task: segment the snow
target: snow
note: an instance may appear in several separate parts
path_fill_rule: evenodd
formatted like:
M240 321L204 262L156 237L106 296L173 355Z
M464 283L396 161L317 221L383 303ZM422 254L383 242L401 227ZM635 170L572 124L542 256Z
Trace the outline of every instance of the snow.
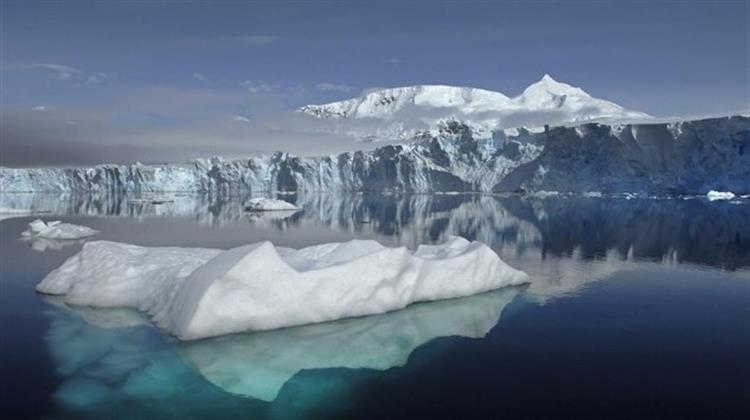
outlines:
M50 221L46 223L39 218L29 223L29 229L21 234L24 236L50 239L68 240L84 238L95 235L98 231L85 226L63 223L59 221Z
M363 140L404 140L414 136L420 128L429 130L437 126L443 119L459 119L472 127L476 137L491 138L494 130L515 129L523 125L542 128L546 125L565 124L596 120L645 120L652 118L645 113L629 110L609 101L592 97L580 88L556 81L546 73L539 81L530 85L519 95L511 98L502 93L478 88L438 85L418 85L367 91L358 97L346 100L319 105L305 105L297 111L322 119L342 122L372 119L381 121L381 125L367 126L350 124L336 127L333 131L341 131ZM389 122L385 126L382 121Z
M271 198L260 197L251 199L246 203L245 210L249 211L257 212L261 211L294 211L299 210L297 207L285 201Z
M735 198L735 194L731 192L724 192L712 190L705 194L709 201L726 200L730 200Z
M277 247L266 241L224 251L205 249L175 248L150 248L105 241L87 242L79 254L70 258L37 285L37 292L63 296L65 303L103 307L132 307L148 313L156 325L184 341L245 331L267 330L382 313L401 309L414 302L438 300L466 296L526 282L528 275L507 265L485 244L452 237L441 245L420 245L414 253L404 247L390 248L370 240L355 240L343 243L330 243L299 249Z

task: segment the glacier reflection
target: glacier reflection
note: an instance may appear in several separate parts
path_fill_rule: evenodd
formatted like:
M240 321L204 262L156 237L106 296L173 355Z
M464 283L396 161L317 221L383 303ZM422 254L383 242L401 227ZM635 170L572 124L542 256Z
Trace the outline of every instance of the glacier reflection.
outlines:
M240 223L253 227L283 230L305 229L315 227L330 229L353 235L392 237L396 242L413 248L423 243L444 241L447 236L456 235L483 241L502 253L503 258L536 254L540 260L550 257L568 258L575 255L586 260L601 259L612 253L624 259L685 262L711 265L732 270L750 265L750 200L711 203L704 199L642 199L562 197L538 197L467 195L344 195L324 194L276 196L299 206L303 211L287 214L255 215L244 212L243 205L248 197L207 195L170 195L172 202L159 205L129 202L125 196L101 195L0 194L0 206L50 212L49 217L78 215L128 218L168 217L211 226Z
M453 336L482 338L499 322L503 309L517 296L518 288L508 288L471 297L412 305L403 310L380 315L257 333L234 335L187 343L175 343L153 328L143 316L133 311L121 309L98 309L66 306L57 299L49 297L51 324L46 338L57 372L64 379L54 396L65 409L76 411L116 410L123 405L158 402L167 399L180 401L178 416L199 405L204 409L221 400L218 396L227 392L235 395L274 403L271 412L280 415L294 411L318 409L327 403L320 398L336 399L342 396L327 393L346 393L344 388L328 385L342 382L338 377L360 369L380 371L405 365L415 349L438 337ZM284 386L302 371L316 371L315 380L299 380L289 387ZM294 401L294 409L279 406ZM321 386L328 390L321 396ZM169 404L170 410L175 410L175 404Z

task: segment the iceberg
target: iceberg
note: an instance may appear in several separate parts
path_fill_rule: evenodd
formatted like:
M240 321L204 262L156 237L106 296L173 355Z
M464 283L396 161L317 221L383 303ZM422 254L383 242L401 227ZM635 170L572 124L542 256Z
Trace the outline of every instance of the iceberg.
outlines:
M32 237L48 239L71 240L84 238L96 235L98 231L85 226L65 223L58 221L51 221L46 223L39 218L29 223L29 229L23 232L21 236L28 237Z
M401 309L413 303L468 296L529 281L526 274L507 265L485 244L452 237L441 245L420 245L415 252L404 247L392 248L371 240L354 240L343 243L330 243L299 249L277 247L266 241L222 251L218 250L181 248L150 248L105 241L85 243L81 252L50 273L36 288L40 293L62 295L66 304L105 307L132 307L148 313L157 326L184 341L247 331L261 331L383 313Z
M249 200L245 207L245 211L252 211L256 212L261 211L294 211L299 210L297 207L285 201L277 199L260 197L261 198L254 198Z
M726 200L730 200L735 198L735 194L731 192L725 192L713 190L710 190L706 195L709 201Z

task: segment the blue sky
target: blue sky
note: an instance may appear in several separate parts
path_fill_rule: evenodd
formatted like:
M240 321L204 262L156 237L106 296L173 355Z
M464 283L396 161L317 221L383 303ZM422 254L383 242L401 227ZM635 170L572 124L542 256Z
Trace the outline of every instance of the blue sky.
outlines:
M149 135L177 136L189 124L205 124L205 129L230 115L251 117L280 113L304 104L350 98L366 88L418 84L447 84L487 88L514 96L545 73L624 106L659 116L723 113L750 108L750 1L641 1L429 2L425 1L275 2L57 2L51 1L2 2L2 97L7 120L15 126L2 137L16 136L16 125L43 125L54 111L59 124L76 127L69 137L90 138L89 146L102 149L116 143L119 152L155 142ZM37 148L46 150L45 133L23 134L5 153L17 154L40 138ZM182 143L169 137L160 145L165 151ZM91 153L91 159L108 159L108 153ZM27 157L5 161L35 163ZM252 139L253 145L272 140ZM212 152L208 145L195 151ZM48 132L60 132L50 125Z

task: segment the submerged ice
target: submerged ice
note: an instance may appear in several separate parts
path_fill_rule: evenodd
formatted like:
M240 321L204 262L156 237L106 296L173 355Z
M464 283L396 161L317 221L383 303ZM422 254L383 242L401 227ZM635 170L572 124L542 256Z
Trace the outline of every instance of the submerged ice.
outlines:
M245 331L266 330L382 313L401 309L414 302L438 300L466 296L527 282L526 274L507 265L486 244L453 237L441 245L421 245L413 252L404 247L392 248L367 240L325 244L299 249L277 247L269 242L262 242L227 250L176 248L150 248L104 241L86 243L81 252L50 273L37 287L38 292L64 296L65 303L103 307L134 307L149 314L156 325L183 340L196 339Z
M97 417L112 417L107 410L119 403L127 402L128 407L169 400L169 416L159 413L158 418L190 417L196 406L210 406L223 411L232 403L252 403L255 399L272 403L270 409L286 418L291 410L300 414L337 409L339 401L347 398L350 384L373 371L380 371L406 365L415 350L437 338L451 336L482 338L501 320L503 311L519 292L512 287L468 297L418 304L391 313L318 324L173 344L145 325L149 322L134 311L120 308L96 308L64 305L60 297L45 297L51 307L47 313L51 318L47 341L55 367L64 381L55 393L55 399L73 412L98 413ZM218 390L247 398L218 398ZM244 406L243 414L252 407ZM168 405L156 404L160 409Z

